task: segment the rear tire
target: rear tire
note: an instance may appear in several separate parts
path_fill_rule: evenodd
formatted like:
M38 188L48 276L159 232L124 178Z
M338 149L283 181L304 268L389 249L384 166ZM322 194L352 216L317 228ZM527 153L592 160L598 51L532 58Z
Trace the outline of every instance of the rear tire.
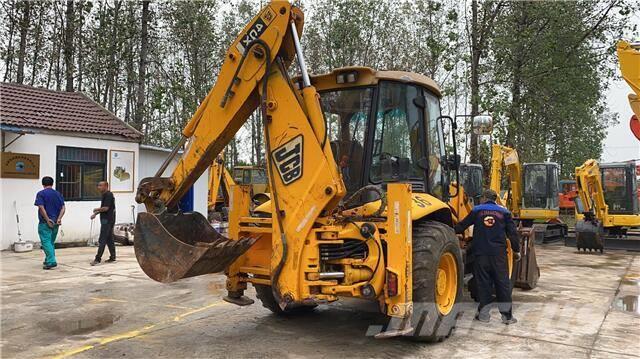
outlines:
M280 307L273 294L271 286L263 285L254 285L257 294L257 298L261 301L263 307L267 308L272 312L278 315L287 315L303 313L307 313L313 311L316 305L297 306L293 308L288 308L284 310Z
M463 276L463 264L461 251L453 228L441 222L429 221L414 223L413 230L413 310L412 325L414 329L412 336L415 341L430 342L436 342L441 341L450 336L454 329L459 315L458 302L462 300ZM441 312L442 302L438 303L437 296L438 291L437 286L443 284L438 282L439 268L442 260L451 262L452 258L454 262L456 288L451 288L451 294L455 293L455 297L448 301L449 304L445 313Z

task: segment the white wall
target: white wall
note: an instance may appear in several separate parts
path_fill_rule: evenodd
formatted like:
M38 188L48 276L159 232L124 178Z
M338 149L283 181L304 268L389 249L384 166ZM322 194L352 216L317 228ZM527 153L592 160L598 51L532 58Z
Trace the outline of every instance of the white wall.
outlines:
M153 176L170 153L169 151L156 150L152 149L140 148L140 175L138 180L147 177ZM207 169L194 185L194 210L203 214L206 218L207 214L208 177L209 177ZM174 159L162 176L169 176L174 169L178 161ZM144 211L144 205L139 204L136 211Z
M38 242L37 227L38 223L37 212L34 202L36 193L42 189L39 179L9 179L1 178L0 183L0 224L1 228L0 249L6 249L17 240L17 230L14 206L15 200L20 217L20 225L23 239ZM140 177L140 167L139 144L134 142L121 142L117 141L43 134L25 135L6 148L7 152L40 154L40 177L49 176L56 178L56 145L86 148L127 150L135 152L135 166L134 183L136 187ZM101 201L66 201L66 212L58 237L58 241L77 241L89 239L91 224L90 216L93 208L99 207ZM132 193L115 193L117 222L131 222L131 205L135 205L135 187ZM99 222L96 218L93 228L93 237L97 236L99 229ZM15 138L15 134L5 133L6 144Z

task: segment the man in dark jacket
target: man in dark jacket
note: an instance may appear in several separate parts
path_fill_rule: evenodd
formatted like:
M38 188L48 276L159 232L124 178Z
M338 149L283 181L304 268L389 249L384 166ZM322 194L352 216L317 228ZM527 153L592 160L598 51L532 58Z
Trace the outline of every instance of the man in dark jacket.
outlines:
M506 208L496 204L497 196L495 191L489 189L484 191L483 196L486 201L482 204L474 207L471 213L455 226L456 233L460 233L473 224L473 235L472 254L474 258L473 272L478 288L479 303L478 312L475 319L485 323L490 321L490 304L495 290L499 310L504 324L513 324L517 322L512 313L512 300L511 293L512 289L508 271L507 252L507 237L509 238L516 260L520 259L519 235L511 214Z
M99 245L95 259L90 264L93 266L101 263L101 259L106 245L108 247L110 256L106 262L111 263L116 261L116 256L115 245L113 237L113 230L115 223L115 201L113 193L109 189L109 184L105 181L98 182L98 189L102 194L101 204L99 208L95 208L91 217L93 220L99 213L101 228L100 226Z

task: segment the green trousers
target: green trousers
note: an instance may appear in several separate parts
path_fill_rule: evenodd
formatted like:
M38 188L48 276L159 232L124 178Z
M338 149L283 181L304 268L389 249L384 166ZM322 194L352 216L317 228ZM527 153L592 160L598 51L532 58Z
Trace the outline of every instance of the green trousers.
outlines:
M40 238L42 250L45 252L45 258L44 265L49 266L57 265L55 254L55 249L54 245L58 232L58 225L54 225L54 228L50 228L46 223L39 223L38 228L38 233Z

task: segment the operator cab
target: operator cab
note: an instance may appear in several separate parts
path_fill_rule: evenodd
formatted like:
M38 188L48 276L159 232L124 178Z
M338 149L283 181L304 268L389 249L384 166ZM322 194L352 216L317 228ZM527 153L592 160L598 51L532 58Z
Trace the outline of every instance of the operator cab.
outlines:
M483 188L483 169L482 165L478 164L470 163L465 163L460 165L460 182L463 188L469 199L471 199L474 205L480 204Z
M318 90L327 128L327 138L348 192L352 193L367 185L379 185L384 188L390 182L411 182L413 191L427 193L446 200L449 180L447 167L452 170L457 170L457 156L447 154L443 129L451 118L440 115L440 90L433 80L419 74L397 71L378 71L364 67L349 67L335 70L328 74L312 77L311 82Z
M559 168L558 164L550 162L542 163L527 163L523 164L523 187L522 208L533 209L540 209L559 210L558 195L560 193L559 180Z
M640 213L637 193L638 189L638 185L636 177L636 166L634 161L628 162L624 162L600 164L600 169L602 177L602 183L605 201L608 206L610 214L626 214L631 215Z

